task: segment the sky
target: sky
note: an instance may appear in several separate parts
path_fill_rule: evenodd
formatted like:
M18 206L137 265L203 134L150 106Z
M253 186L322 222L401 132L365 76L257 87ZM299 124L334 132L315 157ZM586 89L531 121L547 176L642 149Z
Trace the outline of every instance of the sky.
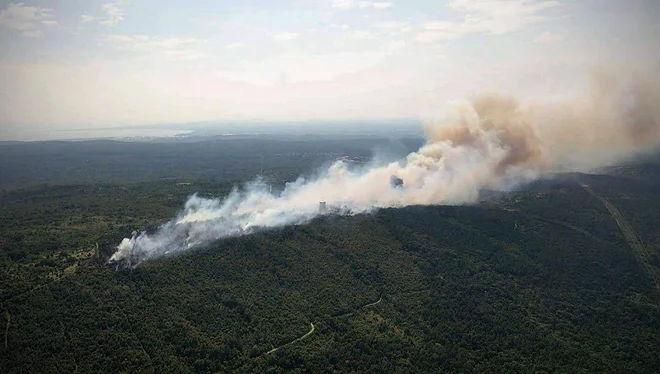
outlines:
M295 121L299 120L420 119L442 116L443 104L483 92L502 92L530 100L551 100L571 95L583 88L591 71L599 69L629 70L660 67L660 0L643 0L250 0L236 1L214 0L26 0L9 2L0 0L0 140L34 140L57 131L225 120Z

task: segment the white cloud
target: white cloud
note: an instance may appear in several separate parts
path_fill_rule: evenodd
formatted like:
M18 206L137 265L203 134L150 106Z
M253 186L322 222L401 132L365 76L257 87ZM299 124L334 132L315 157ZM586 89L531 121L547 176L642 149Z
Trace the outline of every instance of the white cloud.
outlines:
M100 24L108 26L115 26L124 19L124 10L120 5L124 2L117 2L113 3L108 3L102 4L101 9L105 14L105 18L99 22Z
M0 13L0 27L21 32L21 35L28 37L39 37L44 34L40 29L41 25L48 26L56 25L57 21L50 20L53 16L52 10L47 8L27 6L23 3L10 3L5 10Z
M443 31L456 30L460 28L460 25L456 23L452 22L442 21L435 21L431 22L428 22L424 24L423 23L423 28L427 30L438 31Z
M47 27L54 27L59 26L59 22L55 20L44 20L46 21L41 21L42 24Z
M398 42L394 42L390 43L387 47L387 50L392 53L395 52L402 50L406 48L406 43L403 41L396 41Z
M118 25L122 21L124 20L125 11L125 7L129 2L129 0L114 0L114 1L103 3L100 8L102 14L94 16L93 15L85 14L80 15L79 18L81 23L88 23L96 21L101 25L113 27Z
M144 35L108 35L101 40L107 44L118 50L138 53L144 55L149 55L172 60L190 60L199 59L205 57L205 53L200 49L206 41L193 38L163 37Z
M389 51L380 51L376 52L344 53L306 54L292 53L266 59L247 62L236 68L225 70L217 70L213 72L217 79L230 82L240 82L258 86L274 86L281 85L284 81L288 84L297 84L315 82L328 82L339 78L344 75L356 73L372 67L376 65L388 56Z
M355 31L350 34L350 37L354 39L365 40L373 39L374 36L369 32L367 31Z
M421 43L432 43L453 40L459 38L460 36L459 34L447 31L448 32L440 31L429 31L427 32L422 32L416 35L415 41Z
M230 43L226 45L225 44L225 49L234 49L239 48L245 46L243 45L245 44L236 42L234 43Z
M272 38L278 41L287 41L292 40L298 37L300 35L296 33L287 32L283 32L283 33L274 34Z
M385 34L391 36L399 36L405 33L409 33L415 29L412 25L406 22L396 21L389 21L387 22L383 22L377 23L371 26L371 28L380 34Z
M83 23L87 23L92 22L97 19L96 18L96 17L85 14L79 16L80 20Z
M386 30L394 30L403 32L412 30L412 26L409 23L400 21L387 21L389 22L384 22L378 23L372 26L375 28Z
M388 2L369 1L347 0L334 0L332 7L339 9L364 9L368 8L379 9L384 9L392 7L394 3Z
M565 40L566 36L565 34L560 34L548 32L544 32L536 37L534 40L534 43L541 44L551 44L560 42L564 40Z
M34 30L30 31L24 31L20 34L26 37L34 38L38 38L42 36L43 36L43 32L40 30Z
M369 5L366 7L370 7L378 9L385 9L390 7L394 5L393 4L388 2L365 2Z
M344 30L347 30L351 28L351 26L346 24L331 24L330 27L333 28Z
M428 22L422 25L424 31L417 36L416 41L427 43L455 39L465 35L474 34L501 35L521 30L527 25L549 19L540 13L543 11L560 6L559 1L549 0L451 0L447 6L452 9L463 14L463 20L459 22L443 21Z

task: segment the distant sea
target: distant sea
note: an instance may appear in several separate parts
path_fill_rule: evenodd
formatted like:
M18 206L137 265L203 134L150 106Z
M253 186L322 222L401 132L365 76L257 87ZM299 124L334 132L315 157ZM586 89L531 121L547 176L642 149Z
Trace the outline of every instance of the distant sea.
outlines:
M126 140L144 140L161 138L186 137L193 132L189 130L166 128L159 128L155 127L151 128L146 127L142 128L129 128L123 127L121 128L82 129L68 130L53 130L35 131L25 130L21 131L20 136L14 137L10 140L29 141L58 140L84 140L103 139Z
M120 139L143 138L156 138L186 136L193 132L189 130L158 128L153 128L116 128L94 129L88 129L65 131L58 131L59 135L65 135L64 139L86 139L105 138Z
M135 141L170 138L199 138L223 136L325 136L373 136L418 137L424 135L419 121L413 120L366 120L364 121L311 121L289 122L247 121L232 121L184 124L170 124L132 127L128 126L96 128L59 129L17 127L5 129L4 134L0 134L0 141L86 140L105 139Z

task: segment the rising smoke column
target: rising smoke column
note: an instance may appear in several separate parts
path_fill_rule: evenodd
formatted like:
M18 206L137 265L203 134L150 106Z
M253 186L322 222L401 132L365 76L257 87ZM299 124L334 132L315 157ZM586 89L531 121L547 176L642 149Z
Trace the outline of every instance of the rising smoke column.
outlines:
M618 161L655 148L660 144L660 85L656 77L633 81L619 82L606 75L595 76L593 90L585 97L567 103L539 106L525 106L510 96L484 95L454 106L452 116L441 122L425 125L427 144L401 161L385 164L374 163L353 170L341 161L336 162L314 179L301 178L286 185L281 194L273 194L265 183L259 179L231 192L224 200L208 199L193 195L178 215L151 234L140 232L122 241L109 261L125 261L128 266L136 266L146 260L180 252L224 238L249 234L259 230L307 223L320 214L319 201L325 201L340 214L348 215L369 212L379 208L435 204L467 204L477 200L483 189L506 191L514 186L531 181L546 173L562 171L580 171ZM394 186L389 182L393 174L403 179L404 187Z

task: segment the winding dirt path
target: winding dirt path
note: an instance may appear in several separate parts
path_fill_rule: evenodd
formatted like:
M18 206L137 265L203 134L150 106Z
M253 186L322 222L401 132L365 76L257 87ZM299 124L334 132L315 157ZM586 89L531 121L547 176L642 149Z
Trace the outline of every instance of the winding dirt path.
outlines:
M382 296L375 302L364 305L364 306L358 310L361 310L368 307L374 306L380 303L381 301L382 303Z
M313 323L314 322L310 322L310 331L300 337L293 340L289 342L274 348L257 357L260 357L264 355L268 355L276 352L280 349L298 342L301 341L311 335L315 331L315 327ZM376 301L368 304L361 307L355 311L341 315L333 317L333 318L337 318L355 314L359 312L365 308L377 305L383 301L382 296Z
M602 202L611 215L615 220L626 240L637 256L648 276L650 276L653 281L657 291L660 295L660 277L655 270L649 263L649 255L641 239L617 207L612 204L608 199L592 190L588 185L582 183L582 187L590 194Z
M4 339L5 350L6 349L8 348L8 334L10 325L11 317L11 316L8 311L5 311L6 325L6 329Z
M369 307L374 306L382 302L382 295L377 301L364 305L355 310L351 312L344 313L339 315L332 316L332 318L340 318L344 317L351 316L361 311L365 308Z
M295 343L301 341L309 336L315 331L315 327L313 323L314 322L310 322L310 327L311 327L310 331L300 337L293 340L280 346L274 348L265 353L265 355L268 355L274 353L280 349Z

